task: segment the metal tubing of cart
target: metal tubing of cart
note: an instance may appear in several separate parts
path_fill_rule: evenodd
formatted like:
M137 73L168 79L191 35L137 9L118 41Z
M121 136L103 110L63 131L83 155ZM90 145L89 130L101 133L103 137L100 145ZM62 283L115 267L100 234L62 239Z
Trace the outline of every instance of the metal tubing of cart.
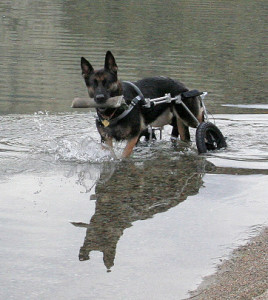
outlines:
M203 92L203 93L204 94L200 95L201 99L201 103L204 110L204 113L206 121L210 121L209 120L205 104L204 103L204 99L207 94L207 92Z
M154 105L162 104L165 103L169 103L173 101L175 101L176 104L181 104L184 108L190 115L193 118L197 125L196 124L196 128L200 123L190 110L181 99L181 96L179 95L173 98L171 98L170 94L168 94L163 97L153 99L149 99L149 101L154 103ZM203 100L202 103L203 105Z
M196 127L198 127L200 123L190 110L182 101L178 104L182 104L183 106L186 110L191 116L195 121L197 123Z

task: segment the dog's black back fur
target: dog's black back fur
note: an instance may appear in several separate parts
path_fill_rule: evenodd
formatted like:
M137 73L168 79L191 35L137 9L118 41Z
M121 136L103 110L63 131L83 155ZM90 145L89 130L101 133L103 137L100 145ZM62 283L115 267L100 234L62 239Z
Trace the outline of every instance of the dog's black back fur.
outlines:
M169 93L170 93L172 97L176 96L188 90L183 84L179 82L167 77L160 76L156 77L145 78L141 80L134 82L134 83L141 91L145 98L156 98L164 96ZM141 113L145 116L145 120L146 124L150 124L162 113L165 108L170 106L170 104L162 104L155 106L153 110L143 109ZM123 82L123 94L126 99L131 100L137 95L135 91L132 87L127 84Z

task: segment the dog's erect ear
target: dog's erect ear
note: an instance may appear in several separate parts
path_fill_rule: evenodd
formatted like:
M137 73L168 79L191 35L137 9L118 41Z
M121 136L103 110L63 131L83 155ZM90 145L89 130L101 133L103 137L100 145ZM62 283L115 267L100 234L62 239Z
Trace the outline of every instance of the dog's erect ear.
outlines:
M105 66L104 64L105 69L111 71L115 73L117 73L118 68L114 57L112 53L109 51L107 51L105 59Z
M82 75L85 76L89 75L90 73L94 71L94 70L91 64L83 57L81 57L81 63Z

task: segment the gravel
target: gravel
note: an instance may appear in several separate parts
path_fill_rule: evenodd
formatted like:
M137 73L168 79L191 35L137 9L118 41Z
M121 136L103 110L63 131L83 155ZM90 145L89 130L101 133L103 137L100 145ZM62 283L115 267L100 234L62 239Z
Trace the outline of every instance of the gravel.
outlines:
M233 300L238 299L245 300L249 299L258 300L264 300L268 299L268 227L263 229L259 235L253 238L245 245L235 249L228 260L224 260L222 264L218 266L216 273L212 275L205 277L202 283L195 291L191 291L188 299L201 300L207 300L214 299L221 300L228 299Z

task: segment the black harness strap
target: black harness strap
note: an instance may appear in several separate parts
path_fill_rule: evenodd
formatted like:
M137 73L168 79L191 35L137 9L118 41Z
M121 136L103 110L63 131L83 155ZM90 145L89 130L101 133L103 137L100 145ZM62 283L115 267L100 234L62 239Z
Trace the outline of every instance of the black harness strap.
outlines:
M102 115L97 111L100 122L106 127L112 125L114 125L119 121L128 115L135 106L141 101L145 101L145 99L142 93L138 87L133 83L128 81L123 81L126 83L130 85L134 88L138 95L134 98L132 99L130 105L129 103L129 108L124 111L118 116L109 120L106 119L102 117Z
M134 89L140 97L141 99L139 100L144 100L145 99L143 94L139 88L133 83L129 81L123 81L123 82L128 84L134 88Z

